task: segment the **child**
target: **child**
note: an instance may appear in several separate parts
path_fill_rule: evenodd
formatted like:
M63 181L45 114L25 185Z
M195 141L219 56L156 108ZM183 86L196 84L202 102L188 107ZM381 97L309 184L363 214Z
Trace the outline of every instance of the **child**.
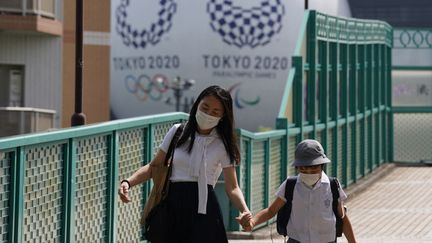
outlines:
M330 184L330 179L323 170L324 164L331 162L325 154L321 144L315 140L308 139L298 143L295 153L295 159L293 163L299 173L295 185L292 198L292 205L290 217L286 228L288 237L288 243L315 243L336 242L336 218L332 207L333 197ZM251 214L242 214L236 219L246 231L251 231L254 226L262 223L270 219L277 214L287 201L285 197L285 190L287 181L281 184L276 194L278 196L269 207L258 212L253 218ZM339 196L339 200L337 208L338 214L343 220L343 232L349 243L356 243L351 224L343 209L343 202L347 197L343 190L338 185Z

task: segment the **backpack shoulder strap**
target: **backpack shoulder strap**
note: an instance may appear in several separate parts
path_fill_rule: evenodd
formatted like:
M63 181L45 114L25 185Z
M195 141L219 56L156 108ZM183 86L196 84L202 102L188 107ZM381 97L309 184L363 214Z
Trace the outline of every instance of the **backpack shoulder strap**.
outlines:
M282 208L278 211L276 220L277 232L285 237L287 236L287 232L286 228L290 218L292 206L292 201L294 189L297 179L296 175L295 177L289 177L286 179L285 190L284 195L286 199L286 202Z
M339 194L339 189L340 185L337 179L338 178L333 177L329 177L330 181L331 191L332 193L333 201L332 205L334 214L338 217L338 212L337 208L340 195Z
M334 199L338 200L340 195L339 194L339 189L340 185L337 178L333 177L329 177L330 181L331 191L332 191L333 199Z
M293 194L295 185L297 180L297 176L292 176L294 177L288 177L287 179L285 191L285 197L288 203L292 204Z
M337 237L341 237L342 235L343 228L342 226L343 222L341 217L339 216L338 209L338 204L340 195L339 192L340 185L338 180L334 177L329 177L333 200L332 206L333 212L336 218L336 235Z

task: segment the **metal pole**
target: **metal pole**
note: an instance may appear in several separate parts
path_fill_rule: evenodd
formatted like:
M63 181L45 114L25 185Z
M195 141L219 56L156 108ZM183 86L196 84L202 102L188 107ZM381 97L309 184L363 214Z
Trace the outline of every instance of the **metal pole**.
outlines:
M82 81L83 59L83 50L82 52L83 46L83 0L76 0L76 27L75 40L76 44L75 49L75 62L76 60L75 67L75 112L71 119L71 126L75 126L84 125L86 117L84 113L82 113Z
M305 0L305 2L304 6L305 10L308 10L308 0Z
M176 111L179 112L180 110L180 100L182 95L181 92L180 87L179 87L175 89L174 92L175 99L176 103L175 106L176 104Z
M25 16L26 16L27 6L27 0L22 0L22 15Z

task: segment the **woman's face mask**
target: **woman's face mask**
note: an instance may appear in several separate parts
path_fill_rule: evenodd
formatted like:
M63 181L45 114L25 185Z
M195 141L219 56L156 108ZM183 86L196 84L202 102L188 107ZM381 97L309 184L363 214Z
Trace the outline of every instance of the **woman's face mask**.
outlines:
M321 177L321 173L313 174L299 173L299 177L301 181L305 184L310 187L313 187L318 181Z
M219 122L221 118L219 117L212 116L205 113L198 109L195 116L197 122L200 129L205 130L207 130L216 127Z

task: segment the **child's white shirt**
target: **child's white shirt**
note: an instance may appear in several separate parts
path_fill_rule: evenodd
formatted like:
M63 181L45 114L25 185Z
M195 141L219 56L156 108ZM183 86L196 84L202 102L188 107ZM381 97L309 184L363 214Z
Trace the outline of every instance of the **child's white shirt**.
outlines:
M303 243L315 243L332 242L335 240L336 230L335 226L336 222L336 218L333 212L332 204L333 200L330 184L330 180L326 174L322 172L321 179L311 188L306 185L298 178L294 188L291 213L287 228L287 232L288 236ZM285 201L286 201L285 194L286 180L281 185L275 195ZM344 201L347 197L343 189L339 187L340 201Z

